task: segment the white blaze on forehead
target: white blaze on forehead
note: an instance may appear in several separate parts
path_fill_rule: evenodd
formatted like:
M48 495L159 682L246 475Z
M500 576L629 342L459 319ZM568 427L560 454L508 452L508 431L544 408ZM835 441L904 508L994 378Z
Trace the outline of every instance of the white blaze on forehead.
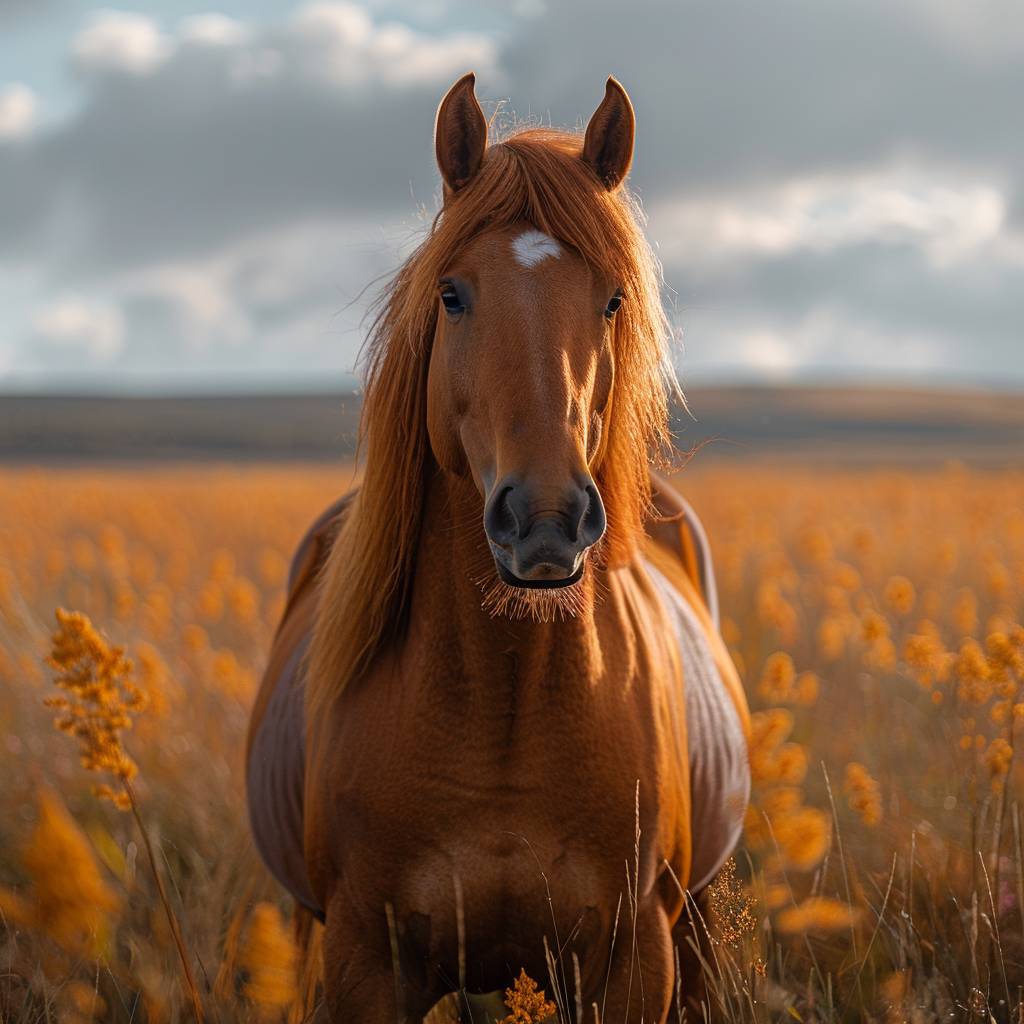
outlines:
M562 251L558 243L548 235L535 229L531 229L523 233L512 241L512 248L517 262L524 267L531 268L548 257L558 258Z

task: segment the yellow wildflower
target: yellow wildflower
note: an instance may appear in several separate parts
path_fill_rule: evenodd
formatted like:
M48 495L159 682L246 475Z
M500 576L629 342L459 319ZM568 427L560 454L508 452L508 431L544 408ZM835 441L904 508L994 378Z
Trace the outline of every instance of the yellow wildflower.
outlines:
M823 594L823 606L831 612L844 613L849 611L850 605L849 596L848 592L838 585L833 584L826 587Z
M201 625L194 623L188 623L181 629L181 637L183 645L190 652L197 653L206 649L209 645L209 638L207 632Z
M798 620L796 610L783 595L775 581L764 581L759 588L757 600L759 617L762 623L775 629L785 645L796 641L798 633Z
M977 627L978 621L977 600L973 592L966 588L960 591L952 608L952 618L956 627L962 635L968 635L974 632Z
M993 674L1003 678L1011 676L1024 676L1024 651L1013 642L1012 635L1006 632L1000 631L991 633L986 640L986 651Z
M91 845L54 791L46 787L39 792L39 819L21 854L21 862L32 883L27 900L20 900L12 893L0 889L0 911L17 922L46 934L69 952L99 955L105 946L111 915L119 905L119 900L103 880Z
M794 696L797 703L803 706L810 706L816 703L819 692L819 678L813 671L803 671L796 679Z
M736 876L736 862L730 856L708 888L709 905L714 922L722 941L730 945L735 945L747 934L753 932L756 926L756 921L751 908L751 901L742 883Z
M199 617L206 622L215 623L219 621L222 616L224 607L224 592L219 581L213 580L204 585L198 596L197 609Z
M232 552L221 547L215 552L211 561L210 572L210 579L223 583L231 579L235 572L236 561Z
M938 636L927 630L908 636L904 646L904 658L913 675L919 684L926 688L944 680L948 673L949 659Z
M259 592L253 583L245 577L237 577L230 582L227 593L228 599L233 616L239 621L245 623L253 621L258 616L260 599Z
M811 563L819 567L823 567L833 560L833 546L827 533L822 527L809 525L803 529L797 539L801 554Z
M846 642L846 632L842 619L835 616L829 616L822 619L818 627L818 648L822 656L829 662L838 660L844 651Z
M986 584L989 591L994 597L1001 598L1008 596L1012 587L1010 571L1000 562L993 560L986 564Z
M990 667L984 653L976 640L968 639L963 642L954 663L954 669L959 681L958 694L961 700L976 704L983 704L992 696Z
M836 562L833 569L832 577L836 585L847 591L853 591L859 589L861 582L860 574L853 566L848 563L842 562Z
M849 806L860 818L864 824L874 828L881 820L882 814L881 792L878 782L873 778L864 765L858 762L850 762L845 768L844 788Z
M137 767L122 746L121 733L132 725L131 714L145 707L145 696L130 678L132 667L122 648L109 645L84 614L57 609L58 629L53 633L51 651L46 663L58 671L54 683L70 695L46 698L44 704L60 712L54 723L57 729L79 740L82 765L88 770L112 775L116 779L127 783L136 773ZM128 806L126 794L113 792L107 785L96 788L97 794L109 798L124 810Z
M896 648L890 636L882 636L875 640L868 649L865 656L865 661L868 666L879 671L890 671L896 664Z
M506 989L505 1004L510 1011L501 1024L540 1024L554 1016L556 1009L555 1005L547 999L544 989L539 990L536 982L522 968L519 975L515 980L513 987Z
M861 623L863 640L869 645L889 636L889 623L882 615L872 609L867 609L862 616Z
M796 676L794 664L790 655L785 652L779 651L770 655L766 661L761 676L758 689L759 694L767 700L776 701L784 701L790 698Z
M867 561L874 555L877 549L877 542L875 537L871 530L865 526L857 528L852 538L853 549L862 561Z
M827 897L815 896L806 899L798 905L784 909L778 913L775 923L776 930L783 934L797 934L810 931L826 932L847 929L857 922L860 915L856 909L840 901Z
M959 555L958 545L953 538L946 538L939 544L937 563L942 572L949 573L956 567Z
M64 985L61 992L62 1012L60 1016L61 1024L91 1024L91 1022L104 1019L107 1009L106 1003L93 986L73 979Z
M773 823L783 816L799 808L802 803L802 793L800 788L796 786L778 786L772 788L763 794L761 801L762 808Z
M911 581L905 577L897 575L890 578L885 588L884 595L885 602L892 611L901 616L908 615L913 608L916 598L916 591Z
M802 807L797 811L780 819L773 827L775 838L783 855L789 863L799 870L809 870L818 864L827 852L830 840L830 830L827 816L816 808Z
M280 587L285 585L289 568L288 561L280 551L271 547L265 547L260 551L258 564L260 577L263 583L269 587Z
M989 744L983 756L983 760L995 788L1001 787L1003 779L1008 772L1012 763L1014 754L1012 746L1003 737L998 737Z
M764 905L770 910L777 910L789 901L790 897L790 891L789 887L783 884L775 883L766 886L764 892Z
M254 907L244 944L239 955L239 964L248 974L243 989L246 998L272 1017L274 1011L289 1006L295 998L297 990L296 979L297 950L276 906L261 901Z
M1001 725L1005 724L1010 721L1013 711L1013 706L1010 700L1002 700L994 703L991 707L989 717L994 724Z
M775 769L774 776L777 781L790 784L798 784L803 781L806 775L808 766L808 756L806 748L797 743L786 743L779 748L775 758Z
M751 751L767 751L774 750L789 734L793 727L793 716L788 710L781 708L775 708L754 713L751 717Z

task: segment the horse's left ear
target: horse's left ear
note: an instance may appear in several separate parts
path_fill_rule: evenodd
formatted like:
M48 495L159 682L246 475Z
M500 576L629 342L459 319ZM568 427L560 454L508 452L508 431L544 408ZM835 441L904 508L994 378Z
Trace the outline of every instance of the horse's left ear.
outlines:
M632 159L635 131L635 117L632 105L626 91L614 77L608 77L604 98L588 123L583 148L583 159L592 168L609 191L616 189L628 174Z
M470 72L458 80L445 95L438 108L435 124L435 148L437 163L447 191L457 192L468 183L478 170L483 159L487 140L487 121L474 92L475 74Z

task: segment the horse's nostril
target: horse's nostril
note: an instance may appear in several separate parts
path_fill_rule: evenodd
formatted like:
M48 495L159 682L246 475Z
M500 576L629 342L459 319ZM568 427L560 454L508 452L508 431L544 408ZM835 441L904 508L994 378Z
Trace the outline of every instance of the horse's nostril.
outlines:
M517 539L521 533L521 525L509 497L514 489L512 485L498 487L493 491L485 509L484 522L485 531L493 542L500 545L506 545Z
M517 547L534 536L535 529L543 525L545 534L554 530L577 551L591 546L600 539L606 528L605 512L598 489L591 481L582 487L575 486L567 493L543 506L537 496L532 494L528 486L517 484L512 478L508 478L493 489L485 505L484 518L484 529L491 542L503 548Z
M588 547L596 543L602 537L607 525L606 515L601 496L595 484L591 483L586 486L585 491L588 498L585 511L579 526L579 539Z

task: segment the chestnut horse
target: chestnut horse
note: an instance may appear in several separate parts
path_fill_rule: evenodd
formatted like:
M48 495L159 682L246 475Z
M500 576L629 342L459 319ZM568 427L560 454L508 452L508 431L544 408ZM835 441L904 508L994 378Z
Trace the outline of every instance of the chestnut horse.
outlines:
M253 834L270 869L323 924L323 978L327 1016L344 1023L420 1020L449 992L486 993L505 988L522 968L559 996L570 1018L577 1003L604 1021L665 1021L673 1004L683 890L706 886L736 843L749 789L745 698L718 632L713 576L704 533L684 502L650 471L652 455L668 444L668 402L674 386L657 267L624 183L633 155L634 113L626 93L613 78L584 136L537 127L491 145L471 73L454 85L438 108L435 135L444 204L428 235L386 289L370 343L363 420L366 460L361 487L325 513L299 548L289 598L250 728L247 777Z

